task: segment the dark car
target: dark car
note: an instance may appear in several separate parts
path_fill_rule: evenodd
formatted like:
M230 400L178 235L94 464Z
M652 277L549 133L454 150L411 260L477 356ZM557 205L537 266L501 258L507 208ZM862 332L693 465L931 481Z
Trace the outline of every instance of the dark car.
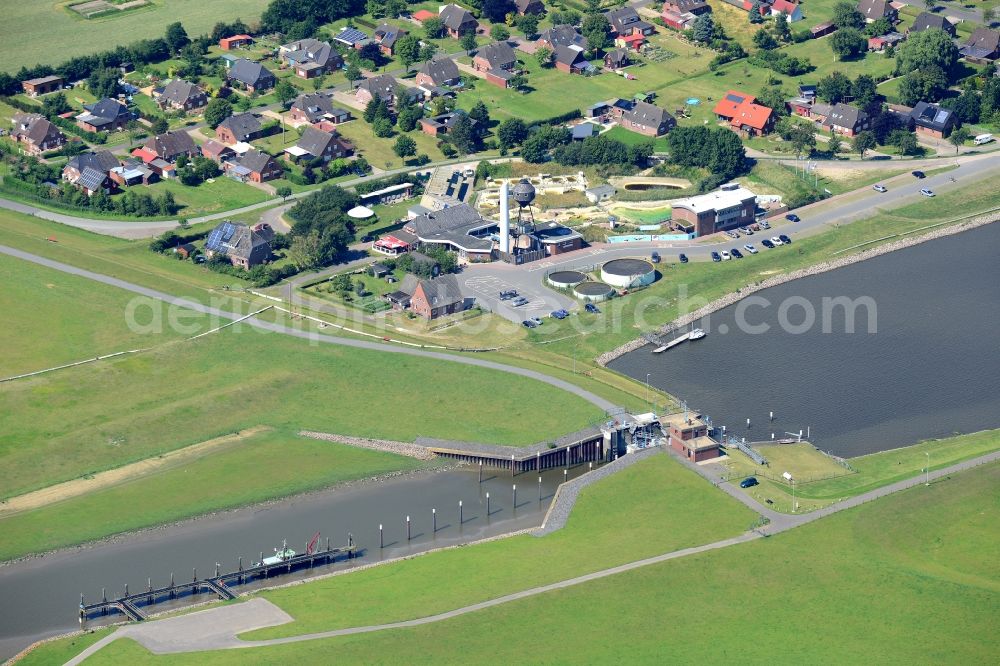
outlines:
M502 290L499 295L500 300L507 300L515 298L520 294L515 290Z
M588 303L584 305L587 312L594 313L600 313L600 309L595 305L592 303Z
M570 315L564 308L551 312L551 316L555 318L560 320L564 319Z
M713 262L721 262L721 257L718 252L713 251L712 253L711 251L711 258Z
M794 223L800 222L800 218L795 214L790 213L785 216L787 220L788 220Z
M740 487L746 489L755 486L759 484L758 480L754 477L747 477L740 482Z
M914 177L918 179L924 179L925 177L925 173L919 170L916 170L911 172Z
M522 306L528 304L529 300L523 297L518 297L513 300L513 304L515 307Z
M772 249L776 246L772 243L769 239L765 239L761 241L761 243L765 248Z
M532 320L528 319L530 320L526 320L522 321L522 325L527 328L531 329L537 327L538 324Z
M678 258L679 258L680 263L688 263L688 258L685 253L681 253Z
M743 258L743 254L738 249L734 248L730 251L731 257L739 259Z
M784 234L779 234L779 238L782 242L786 244L790 244L792 242L791 241L790 237Z
M660 263L661 259L660 253L656 252L652 252L651 257L651 261L654 263Z

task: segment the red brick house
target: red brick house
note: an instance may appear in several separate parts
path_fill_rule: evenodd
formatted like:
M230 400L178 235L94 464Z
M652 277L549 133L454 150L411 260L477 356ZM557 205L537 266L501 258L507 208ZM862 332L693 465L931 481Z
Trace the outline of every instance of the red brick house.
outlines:
M643 135L653 137L660 136L666 133L676 125L676 119L665 110L649 103L640 101L634 104L632 108L623 112L618 123L624 128Z
M239 113L231 116L222 121L216 128L216 139L221 142L230 145L242 142L250 142L262 136L262 125L260 121L260 117L252 113Z
M412 312L429 320L468 309L472 301L463 296L456 275L447 274L428 280L421 279L417 280L413 275L407 275L400 290L410 294L409 308Z
M467 34L474 34L480 25L469 11L455 4L449 4L440 8L439 15L449 36L453 38L458 39Z
M207 140L201 146L202 155L207 158L221 164L227 160L235 157L235 152L228 146L213 140Z
M110 151L100 151L96 153L86 153L75 156L68 161L62 172L62 178L90 196L99 191L110 193L115 187L115 183L110 180L110 171L120 165L118 160Z
M585 59L582 49L566 46L561 46L556 48L553 59L555 67L557 70L573 74L580 74L592 68L591 64Z
M545 6L541 0L515 0L515 6L517 14L521 16L528 14L540 15L545 13Z
M516 64L516 56L512 48L507 42L502 41L492 43L480 48L473 58L472 65L476 71L484 72L488 72L492 70L501 70L512 71Z
M325 93L308 93L299 96L292 104L289 114L292 120L312 124L323 122L335 125L351 120L351 115L348 110L334 106L332 95Z
M407 94L414 98L420 95L420 91L402 86L391 74L383 74L363 80L355 92L355 98L361 105L367 105L377 94L386 103L390 110L395 110L398 101L397 97L400 93Z
M831 132L852 138L862 131L869 130L871 126L870 117L866 112L851 105L843 103L838 103L832 107L828 116L823 123Z
M95 132L105 131L110 132L121 130L133 119L133 115L124 104L109 98L105 98L92 104L84 104L85 112L75 116L77 125L86 131Z
M738 91L729 90L717 104L713 111L719 120L727 121L733 130L744 136L759 136L770 132L775 122L775 115L770 108L756 103L756 98L752 95L745 94Z
M169 163L173 162L182 155L192 158L200 153L190 134L183 131L169 131L163 134L151 137L145 142L142 149L144 154L137 154L133 150L133 154L149 163L158 158ZM154 160L147 160L145 155L151 155Z
M29 97L33 97L57 91L62 87L63 81L62 77L53 75L49 76L26 80L22 82L22 89Z
M227 175L233 178L244 182L248 181L258 183L282 177L284 173L281 167L271 155L255 149L251 149L238 158L231 159L224 164L223 168Z
M460 82L460 72L454 60L448 57L441 57L424 62L415 76L415 83L420 86L433 87L453 86Z
M207 106L208 96L201 88L194 84L180 79L175 79L166 85L157 96L157 101L160 107L166 109L189 111Z
M393 57L395 45L400 38L408 34L407 30L386 23L382 23L373 33L374 41L378 44L380 52L387 57Z
M681 413L660 417L661 426L666 431L671 448L679 453L688 460L695 463L716 458L721 456L720 444L710 437L707 423L698 415Z
M700 238L721 231L751 224L755 220L756 204L756 194L738 185L725 185L720 190L674 201L672 205L672 217L674 224L689 228Z
M12 119L13 127L11 134L14 140L23 146L22 150L26 153L36 155L52 150L58 149L66 143L66 138L58 127L39 114L29 113L15 113Z

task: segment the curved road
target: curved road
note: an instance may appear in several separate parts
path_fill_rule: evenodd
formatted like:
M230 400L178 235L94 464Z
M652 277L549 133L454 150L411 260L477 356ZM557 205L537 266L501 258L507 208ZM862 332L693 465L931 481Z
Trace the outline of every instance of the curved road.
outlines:
M278 607L261 598L177 617L123 627L97 642L67 662L67 666L79 664L109 643L123 637L134 639L155 654L263 647L412 627L435 623L511 602L570 587L678 558L728 547L787 531L827 516L925 483L927 476L921 474L911 478L875 489L810 513L799 515L778 514L763 507L727 483L722 486L725 491L771 519L767 527L724 540L666 553L549 584L532 588L434 615L386 624L354 627L267 640L243 641L237 635L253 629L287 623L294 620ZM929 473L929 480L935 481L974 467L1000 460L1000 450Z

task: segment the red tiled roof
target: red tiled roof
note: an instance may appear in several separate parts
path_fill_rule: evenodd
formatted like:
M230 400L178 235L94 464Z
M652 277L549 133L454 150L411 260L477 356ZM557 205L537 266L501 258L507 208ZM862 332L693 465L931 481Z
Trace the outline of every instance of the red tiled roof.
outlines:
M158 155L150 150L143 147L140 147L133 150L131 154L135 157L142 159L144 163L149 163L158 158Z
M737 111L741 104L746 103L753 103L756 98L752 95L733 90L729 90L720 100L715 107L713 113L716 115L729 119L736 115Z
M783 12L791 16L798 7L798 3L791 0L774 0L771 6L774 12Z
M437 16L438 15L428 10L421 10L413 13L413 19L418 22L421 23L429 18Z
M387 235L382 237L375 242L375 245L391 249L399 249L408 248L409 244L392 235Z
M748 126L762 132L772 113L772 109L761 105L746 102L738 107L737 114L731 119L731 126L738 128Z

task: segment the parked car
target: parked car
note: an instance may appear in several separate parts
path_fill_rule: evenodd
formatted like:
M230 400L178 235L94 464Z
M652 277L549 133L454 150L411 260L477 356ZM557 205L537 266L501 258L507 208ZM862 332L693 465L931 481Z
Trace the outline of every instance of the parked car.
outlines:
M873 190L877 191L878 192L883 193L887 192L887 188L883 185L879 184L877 184L873 186Z
M681 253L678 258L681 264L682 263L688 263L689 260L685 253Z
M712 253L711 251L711 258L713 262L720 262L721 258L718 252L713 251Z
M786 244L790 244L792 242L791 241L790 237L784 234L779 234L779 238L782 242Z
M519 296L518 292L515 290L502 290L499 294L500 300L508 300L516 298Z
M754 477L747 477L740 482L740 487L744 489L749 488L755 486L759 484L758 480Z
M553 317L560 320L564 319L570 315L566 310L562 309L557 310L552 312L551 315Z
M655 264L656 264L660 263L661 259L661 257L659 253L654 251L651 255L651 261Z
M739 249L735 248L733 248L730 252L731 256L734 258L738 259L743 258L743 255Z
M721 253L721 257L723 261L726 261L731 259L731 254L727 251L723 250Z
M935 193L931 190L927 188L924 188L920 190L921 194L927 197L932 197L936 196Z
M801 221L801 219L796 214L790 213L785 216L787 220L792 221L790 222L797 223Z
M925 173L919 170L916 170L911 172L914 177L918 179L924 179L925 177Z
M592 303L585 303L585 311L592 313L600 313L600 309Z
M770 227L769 223L765 220L760 220L759 224L759 228L762 229L770 229Z
M519 296L513 300L512 304L516 307L525 305L529 302L528 299Z
M531 329L537 327L538 324L536 323L532 320L529 319L527 320L522 321L522 325L527 328Z
M769 238L771 242L774 246L778 246L783 245L783 241L777 236Z
M744 248L751 254L756 254L758 251L753 244L744 244Z
M725 231L726 236L733 239L737 239L739 238L739 234L737 232L730 230Z
M741 227L740 230L743 234L749 236L749 235L753 235L753 231L754 230L749 227Z
M761 241L761 243L765 248L769 249L773 249L775 246L770 240L766 239L765 239Z

